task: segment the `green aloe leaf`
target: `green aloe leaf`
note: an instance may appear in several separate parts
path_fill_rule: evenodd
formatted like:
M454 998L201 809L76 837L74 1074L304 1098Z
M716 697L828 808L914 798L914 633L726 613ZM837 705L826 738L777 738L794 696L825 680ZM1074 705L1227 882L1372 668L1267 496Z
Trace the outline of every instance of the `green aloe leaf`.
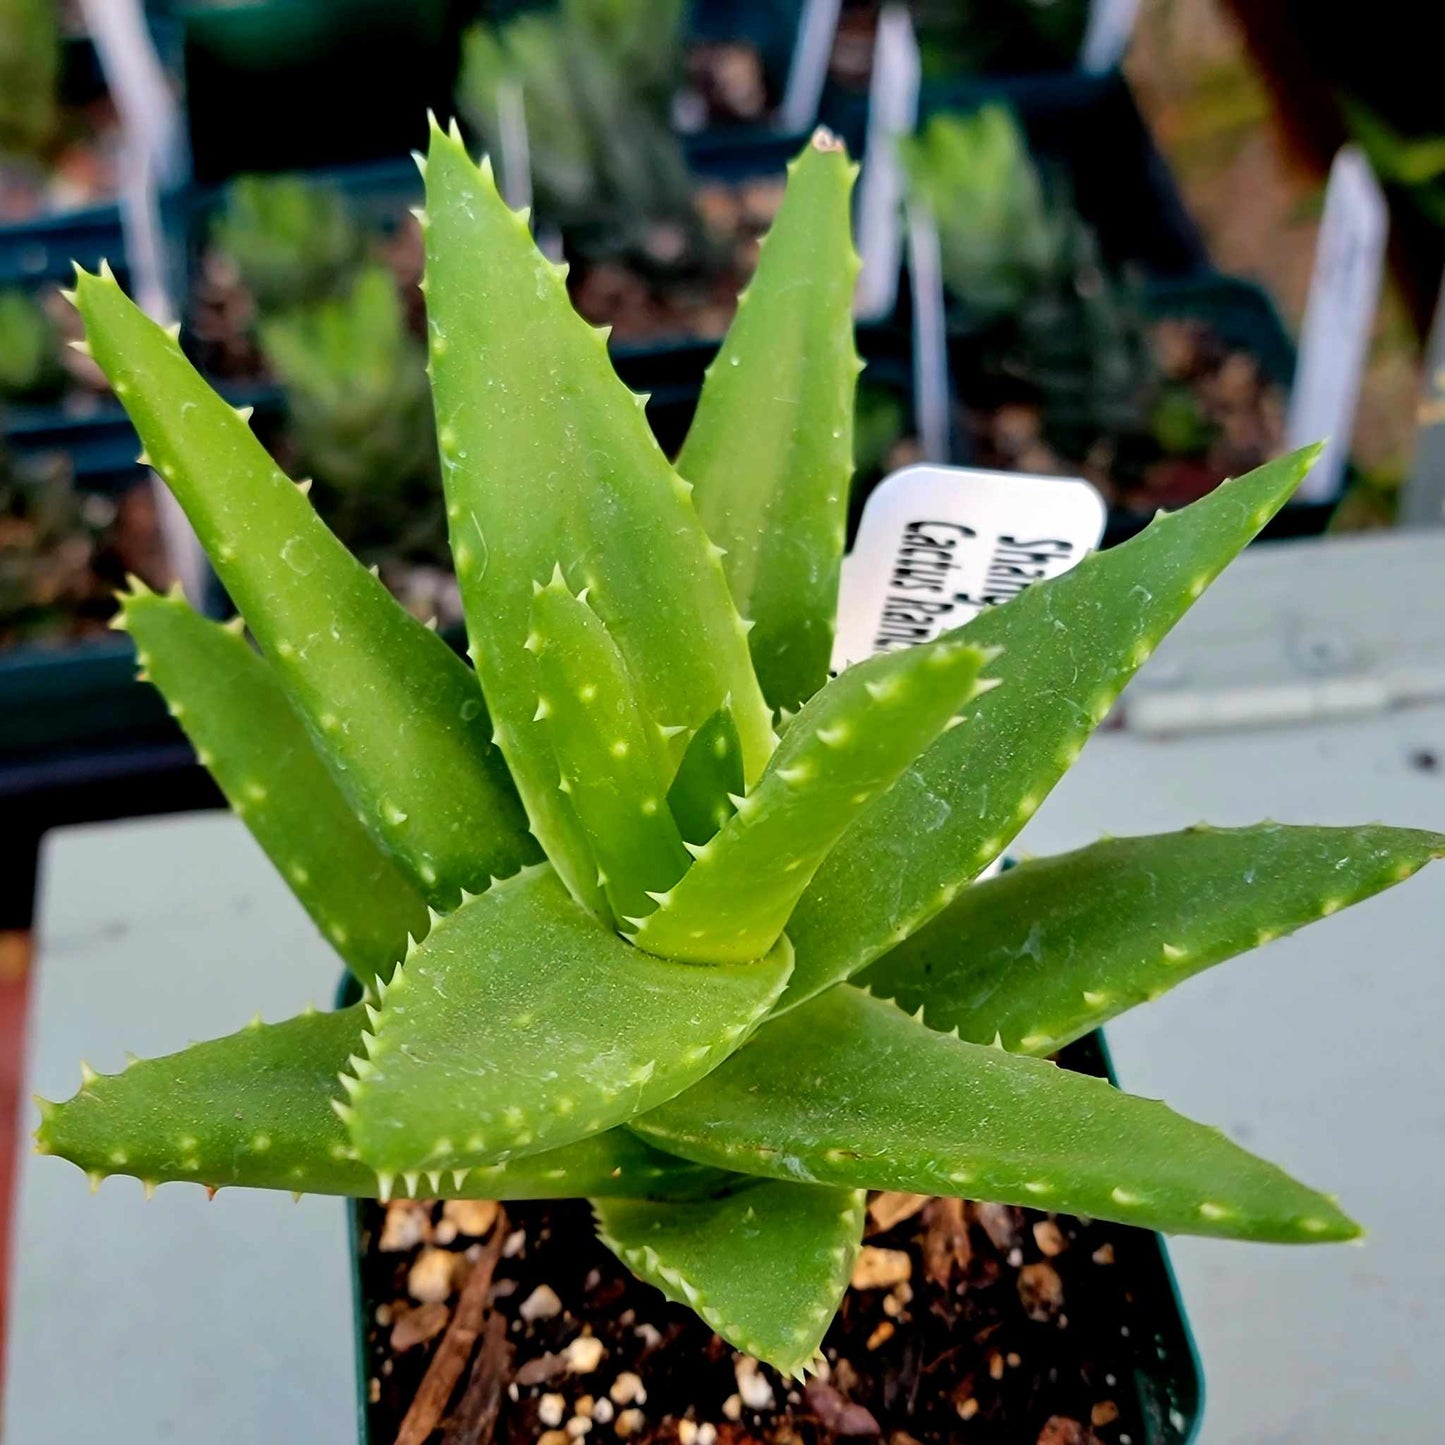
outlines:
M682 741L731 696L747 773L756 778L773 746L770 718L749 659L744 626L729 595L719 558L697 518L688 490L656 446L638 398L625 389L610 366L604 336L571 311L560 270L535 248L525 220L501 202L488 165L474 166L459 141L434 128L427 163L426 272L431 368L452 546L473 654L505 753L538 836L573 894L604 918L608 914L584 831L557 785L558 765L550 732L536 718L538 690L534 660L526 649L534 584L546 581L558 563L573 592L582 591L622 652L645 714Z
M1158 836L1107 839L1066 855L1033 860L965 890L944 912L856 977L858 985L921 1016L929 1026L982 1044L999 1038L1008 1050L1044 1056L1139 1003L1154 999L1189 976L1397 884L1445 853L1445 835L1386 827L1291 827L1272 824L1236 829L1197 828Z
M490 742L490 726L475 676L441 639L405 611L328 530L299 488L280 471L239 414L212 390L184 357L177 342L126 298L112 277L80 273L75 294L92 351L145 443L146 457L175 494L339 786L360 818L436 907L453 907L464 889L477 891L539 856L501 756Z
M1159 516L1141 535L977 617L957 634L973 645L1006 649L999 671L1006 683L970 708L970 725L946 733L911 767L898 784L855 823L821 866L788 924L796 952L796 971L782 1006L790 1007L853 973L919 929L1005 848L1074 760L1125 684L1208 585L1286 501L1320 454L1313 446L1264 465L1175 514Z
M1104 1081L926 1029L893 1006L848 987L838 987L763 1027L746 1046L699 1084L632 1125L666 1151L722 1168L800 1181L967 1197L1110 1219L1157 1230L1285 1243L1348 1239L1360 1231L1331 1201L1230 1142L1221 1132L1192 1122L1157 1102L1125 1094Z
M634 937L639 946L666 957L699 962L739 961L760 956L778 939L798 899L822 859L859 812L886 790L983 687L978 674L988 654L961 641L944 639L925 646L878 656L847 670L814 697L794 719L756 788L738 802L738 812L704 846L689 845L696 862L675 887L657 897L657 909L638 921Z
M790 168L785 200L763 244L756 271L718 355L708 370L699 405L676 466L696 487L694 499L707 532L726 552L723 563L734 600L755 625L748 642L764 694L773 708L795 710L827 681L853 458L854 391L861 366L853 338L852 299L859 263L851 241L849 198L856 171L841 143L821 128Z
M689 742L668 793L668 805L684 842L699 845L706 843L735 812L733 797L742 795L745 785L739 740L729 704L725 703L698 729Z
M375 1029L363 1039L368 1054L340 1077L351 1098L347 1113L360 1156L381 1174L495 1163L599 1133L689 1087L736 1048L777 999L792 964L785 942L760 961L704 969L643 955L580 908L549 867L524 871L435 923L426 940L410 953L385 990Z
M538 588L532 606L532 631L524 644L536 660L538 692L537 712L551 738L559 769L558 787L571 804L597 864L598 879L616 916L634 916L648 906L648 893L669 888L686 870L690 861L667 803L660 765L665 763L666 740L642 712L626 663L607 628L583 597L574 597L558 568L548 586Z
M229 1036L199 1044L163 1058L134 1061L118 1074L101 1076L82 1066L82 1087L65 1103L42 1102L37 1148L71 1160L97 1182L112 1174L129 1175L147 1182L186 1181L211 1187L238 1186L364 1197L379 1193L378 1175L359 1160L333 1103L337 1073L357 1050L368 1023L368 1006L360 1004L334 1013L311 1012L272 1026L257 1022ZM629 1197L693 1197L726 1184L726 1176L664 1155L619 1128L562 1148L486 1168L411 1175L404 1180L411 1194L499 1199L621 1195Z
M849 1282L862 1239L866 1200L865 1191L792 1183L751 1181L725 1197L668 1205L617 1199L595 1202L600 1237L632 1271L661 1290L670 1299L691 1308L728 1343L795 1377L813 1363Z
M422 937L428 929L427 903L358 821L324 764L267 662L248 645L238 629L203 619L181 598L140 590L121 598L121 612L114 625L132 635L143 672L158 689L223 793L326 937L363 984L388 973L405 951L408 936Z

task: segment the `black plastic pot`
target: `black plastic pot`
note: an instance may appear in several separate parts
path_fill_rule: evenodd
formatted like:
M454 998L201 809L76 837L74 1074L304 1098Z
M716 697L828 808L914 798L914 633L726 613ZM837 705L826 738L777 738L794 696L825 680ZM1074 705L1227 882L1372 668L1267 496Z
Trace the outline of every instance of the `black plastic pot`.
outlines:
M196 179L215 183L241 171L291 169L400 157L425 143L427 108L447 115L456 63L456 0L261 0L243 5L219 5L202 0L165 0L159 6L182 30L190 145Z
M1202 1421L1203 1385L1200 1364L1162 1236L1149 1231L1117 1225L1111 1241L1115 1252L1114 1269L1127 1278L1129 1297L1148 1327L1134 1335L1132 1369L1114 1386L1121 1398L1132 1396L1145 1433L1134 1445L1188 1445L1196 1439ZM354 1334L357 1364L358 1445L389 1445L372 1425L367 1396L369 1364L368 1332L373 1326L378 1305L391 1302L369 1296L363 1253L365 1201L347 1200L346 1215L353 1260ZM1063 1066L1117 1083L1102 1033L1096 1032L1069 1046L1059 1057ZM348 975L341 987L337 1006L347 1006L360 998L360 989Z
M137 744L180 735L171 728L157 693L136 683L134 655L129 639L118 633L76 642L24 643L0 649L0 793L5 789L4 779L14 770L32 769L48 759L82 748ZM131 460L126 467L110 469L75 468L75 485L79 492L114 498L148 482L148 474Z

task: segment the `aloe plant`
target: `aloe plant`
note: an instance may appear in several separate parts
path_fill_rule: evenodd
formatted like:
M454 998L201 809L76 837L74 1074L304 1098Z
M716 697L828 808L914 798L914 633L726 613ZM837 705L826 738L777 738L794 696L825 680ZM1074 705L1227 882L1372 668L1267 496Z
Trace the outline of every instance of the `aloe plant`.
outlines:
M851 1274L868 1187L963 1195L1176 1231L1276 1242L1347 1240L1359 1230L1336 1204L1203 1125L1036 1056L1197 971L1399 881L1445 850L1445 836L1383 827L1202 832L1111 842L969 886L1035 811L1161 637L1292 493L1317 453L1285 456L931 644L864 663L829 681L822 661L835 607L854 385L847 156L821 131L794 164L784 206L676 471L547 260L456 136L434 128L424 169L430 369L456 568L467 609L471 668L402 611L334 539L234 413L107 276L80 275L76 295L92 348L214 560L260 651L170 597L131 593L119 622L220 785L366 992L353 1008L262 1024L105 1077L84 1066L78 1094L42 1108L38 1144L91 1174L369 1196L592 1197L603 1237L624 1261L739 1347L793 1373L811 1364Z

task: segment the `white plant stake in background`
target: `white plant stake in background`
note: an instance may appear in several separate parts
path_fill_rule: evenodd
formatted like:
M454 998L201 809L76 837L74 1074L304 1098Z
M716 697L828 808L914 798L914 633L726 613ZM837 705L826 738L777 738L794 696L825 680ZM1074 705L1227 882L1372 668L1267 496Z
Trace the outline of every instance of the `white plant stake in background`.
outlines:
M855 294L855 315L861 320L876 320L893 310L903 249L900 222L904 183L898 148L899 137L910 134L916 126L922 65L909 13L902 4L887 4L879 17L870 90L869 117L856 211L856 237L862 264Z
M1139 7L1139 0L1091 0L1087 24L1078 59L1078 67L1088 74L1105 74L1121 65L1131 39Z
M81 0L81 7L119 111L125 139L119 198L121 225L133 291L139 303L154 320L169 324L177 313L169 279L159 208L158 191L181 183L187 170L185 134L180 111L153 45L139 0ZM210 572L194 533L174 497L152 474L152 487L169 566L189 598L200 603L209 584Z
M1382 283L1388 214L1382 191L1362 150L1352 144L1338 151L1330 172L1287 419L1287 447L1299 446L1301 437L1329 437L1326 451L1297 493L1299 500L1326 501L1338 496L1348 458L1368 348Z
M816 120L831 58L842 0L805 0L783 98L778 113L778 124L784 131L802 131L812 126Z

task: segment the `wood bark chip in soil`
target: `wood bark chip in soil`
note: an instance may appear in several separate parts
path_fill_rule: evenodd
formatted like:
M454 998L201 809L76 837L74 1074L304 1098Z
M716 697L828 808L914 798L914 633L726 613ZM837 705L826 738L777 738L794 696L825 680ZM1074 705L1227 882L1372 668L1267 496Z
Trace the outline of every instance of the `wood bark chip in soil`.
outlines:
M876 1440L883 1445L936 1445L959 1440L1050 1445L1141 1445L1155 1437L1144 1418L1136 1382L1160 1370L1153 1318L1134 1293L1139 1276L1132 1266L1154 1243L1141 1231L1008 1207L901 1195L873 1195L858 1278L886 1281L873 1288L851 1288L824 1342L825 1370L796 1383L734 1351L691 1314L632 1276L597 1240L589 1208L583 1200L511 1204L496 1223L464 1206L400 1201L360 1205L370 1445L466 1445L629 1441L631 1445L807 1445ZM438 1279L450 1282L445 1331L433 1319ZM467 1356L457 1363L457 1341L468 1334ZM489 1231L485 1245L466 1230Z

